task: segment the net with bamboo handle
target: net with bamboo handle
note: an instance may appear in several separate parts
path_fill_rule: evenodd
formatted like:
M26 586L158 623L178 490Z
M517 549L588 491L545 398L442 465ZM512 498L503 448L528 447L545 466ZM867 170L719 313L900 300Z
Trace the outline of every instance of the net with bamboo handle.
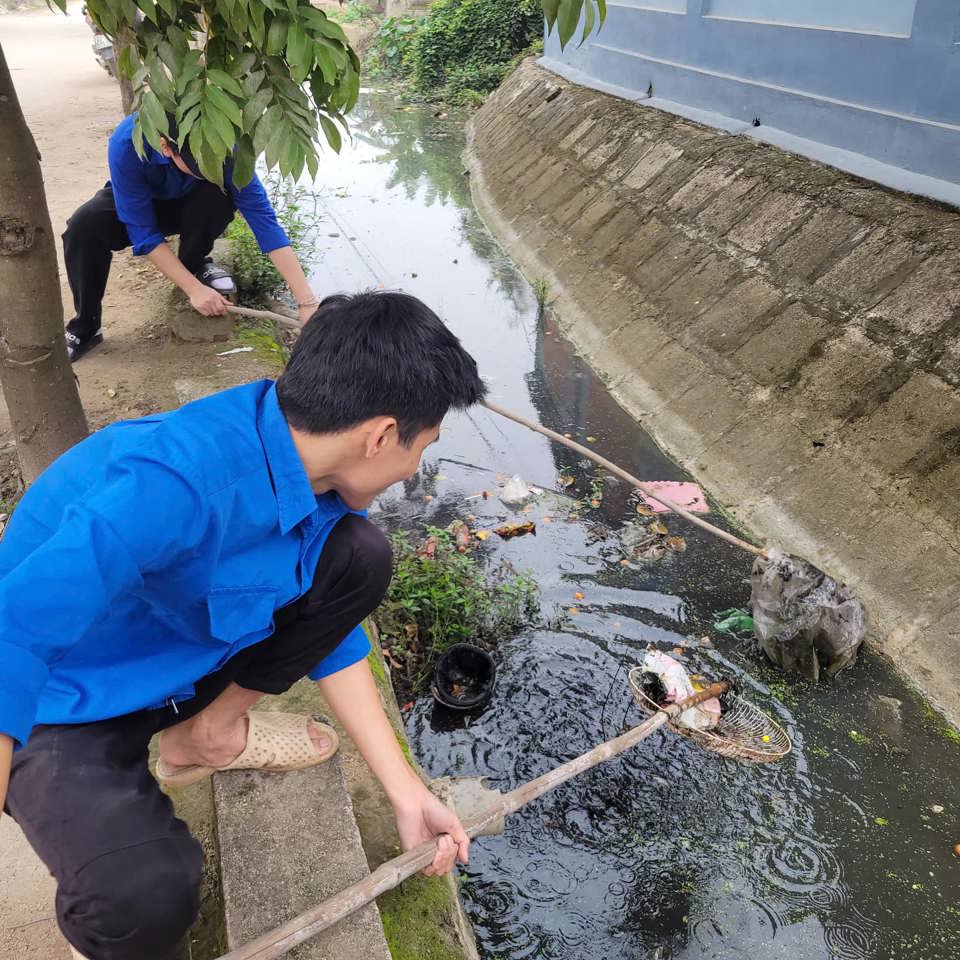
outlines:
M428 841L380 866L368 876L320 904L250 942L221 956L218 960L274 960L355 912L379 896L425 868L432 862L436 852L436 841ZM665 706L655 706L651 716L626 732L555 768L505 794L479 813L463 821L464 831L473 839L491 823L522 808L552 789L635 746L665 724L682 733L672 722L684 711L709 699L728 696L732 687L727 681L712 684L683 701Z

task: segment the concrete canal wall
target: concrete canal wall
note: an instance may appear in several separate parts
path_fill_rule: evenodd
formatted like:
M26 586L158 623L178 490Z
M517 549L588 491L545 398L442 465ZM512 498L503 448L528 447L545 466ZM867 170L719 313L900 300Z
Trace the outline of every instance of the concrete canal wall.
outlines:
M515 72L474 118L467 157L479 209L530 279L547 278L564 331L605 379L618 400L738 518L764 540L810 560L852 585L868 603L874 622L873 641L957 723L960 717L960 219L955 210L881 188L803 158L573 84L528 60Z

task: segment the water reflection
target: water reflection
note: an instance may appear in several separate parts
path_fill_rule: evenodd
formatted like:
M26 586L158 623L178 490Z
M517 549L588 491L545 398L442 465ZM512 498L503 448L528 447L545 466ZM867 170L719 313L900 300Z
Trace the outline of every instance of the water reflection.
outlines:
M482 410L452 417L419 474L380 499L375 515L385 524L450 521L471 512L481 527L523 518L537 520L537 536L483 545L488 561L533 569L542 588L545 623L503 644L495 699L476 717L450 717L425 697L408 714L408 736L432 774L482 774L506 791L639 721L625 683L625 670L649 643L677 653L691 670L740 678L747 697L772 714L790 733L797 750L779 765L746 765L717 757L662 730L633 751L551 793L510 820L506 835L476 842L462 892L485 958L749 960L930 960L960 956L960 872L951 847L960 840L957 798L960 752L953 743L932 737L922 710L882 663L867 655L854 671L823 687L788 684L747 646L713 635L708 626L716 611L745 603L749 558L695 530L667 521L687 538L688 550L653 563L623 567L620 533L637 515L627 486L603 481L576 456ZM331 227L314 281L318 290L400 285L438 307L479 362L496 400L577 438L648 480L686 477L622 411L548 320L540 323L529 288L481 225L470 204L457 125L383 95L365 95L352 149L326 163L317 192ZM552 490L563 473L575 479L566 493L545 497L528 513L481 494L514 473Z

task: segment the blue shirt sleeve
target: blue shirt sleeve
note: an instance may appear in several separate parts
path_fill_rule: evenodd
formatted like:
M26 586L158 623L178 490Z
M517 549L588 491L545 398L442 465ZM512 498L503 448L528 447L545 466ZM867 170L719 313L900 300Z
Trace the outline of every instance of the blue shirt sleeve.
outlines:
M344 669L366 658L371 650L370 642L362 625L353 629L347 636L309 675L311 679L318 680Z
M67 508L55 532L0 580L0 732L12 737L18 747L26 742L34 722L39 696L49 677L49 666L69 650L109 610L112 600L140 586L151 571L164 568L201 542L208 512L205 499L196 483L169 465L130 455L119 461L108 482L90 496Z
M290 245L289 238L277 218L276 214L260 179L255 174L249 183L241 189L230 183L231 194L237 209L245 219L254 234L262 252L266 254L274 250Z
M151 189L144 172L144 162L137 154L131 138L125 135L127 125L123 124L110 139L108 149L108 161L111 185L118 217L126 227L135 256L147 255L161 243L165 242L165 236L160 230L154 207Z

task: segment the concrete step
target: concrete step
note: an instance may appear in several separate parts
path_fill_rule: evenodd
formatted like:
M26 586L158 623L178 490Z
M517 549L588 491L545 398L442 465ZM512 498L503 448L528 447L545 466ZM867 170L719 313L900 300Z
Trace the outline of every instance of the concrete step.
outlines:
M215 774L213 786L219 844L227 942L231 949L249 941L311 907L369 874L367 863L338 757L311 769L279 775L242 771ZM376 904L372 904L289 953L290 960L391 960Z

